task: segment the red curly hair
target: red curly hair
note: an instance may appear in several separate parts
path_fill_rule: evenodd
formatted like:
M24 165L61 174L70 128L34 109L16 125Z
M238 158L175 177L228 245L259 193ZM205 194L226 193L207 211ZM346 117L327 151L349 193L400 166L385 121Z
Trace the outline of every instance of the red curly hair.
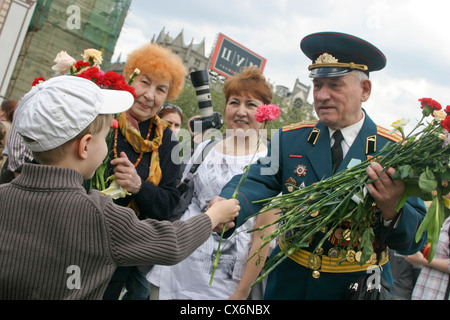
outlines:
M131 76L136 68L140 69L141 74L152 76L162 80L169 80L171 84L169 90L167 98L169 100L176 99L183 89L185 78L187 74L187 70L182 61L181 58L170 49L156 44L149 43L131 52L128 56L124 70L124 76L126 80Z

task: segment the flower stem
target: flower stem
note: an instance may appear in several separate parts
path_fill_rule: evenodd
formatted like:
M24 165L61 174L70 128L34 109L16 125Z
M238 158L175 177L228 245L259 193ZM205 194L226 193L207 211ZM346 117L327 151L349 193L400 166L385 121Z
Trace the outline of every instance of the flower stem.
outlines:
M243 173L235 190L232 195L231 199L236 199L238 195L238 191L240 187L243 183L247 177L249 172L250 166L253 162L257 152L258 152L260 145L262 141L261 137L258 137L258 141L256 149L250 161L246 167L244 169L244 173ZM213 281L214 275L218 265L220 254L221 256L221 245L225 231L226 231L226 224L224 224L219 241L218 247L216 253L215 259L213 264L213 268L210 280L210 285L211 287Z

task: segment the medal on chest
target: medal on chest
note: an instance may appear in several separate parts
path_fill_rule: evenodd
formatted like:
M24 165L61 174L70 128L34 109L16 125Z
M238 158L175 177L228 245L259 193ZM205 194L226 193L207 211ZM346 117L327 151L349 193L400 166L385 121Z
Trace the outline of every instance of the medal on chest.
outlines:
M298 165L295 169L294 172L297 176L302 177L306 176L307 172L307 170L306 166L302 165Z

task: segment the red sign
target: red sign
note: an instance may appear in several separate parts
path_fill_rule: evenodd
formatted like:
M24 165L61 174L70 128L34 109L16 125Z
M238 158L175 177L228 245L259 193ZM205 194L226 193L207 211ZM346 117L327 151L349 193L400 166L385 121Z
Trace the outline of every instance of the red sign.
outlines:
M220 33L212 56L210 69L228 78L240 72L241 68L250 65L256 65L263 71L267 60L259 55Z

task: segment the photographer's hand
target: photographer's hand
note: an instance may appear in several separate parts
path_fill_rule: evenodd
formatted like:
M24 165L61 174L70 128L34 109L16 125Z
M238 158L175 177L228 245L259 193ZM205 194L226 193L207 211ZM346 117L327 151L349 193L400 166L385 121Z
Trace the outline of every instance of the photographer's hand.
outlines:
M191 135L195 135L196 134L191 128L191 124L190 126L191 121L196 119L200 119L202 117L199 115L198 115L191 117L188 121L188 129L191 134Z

